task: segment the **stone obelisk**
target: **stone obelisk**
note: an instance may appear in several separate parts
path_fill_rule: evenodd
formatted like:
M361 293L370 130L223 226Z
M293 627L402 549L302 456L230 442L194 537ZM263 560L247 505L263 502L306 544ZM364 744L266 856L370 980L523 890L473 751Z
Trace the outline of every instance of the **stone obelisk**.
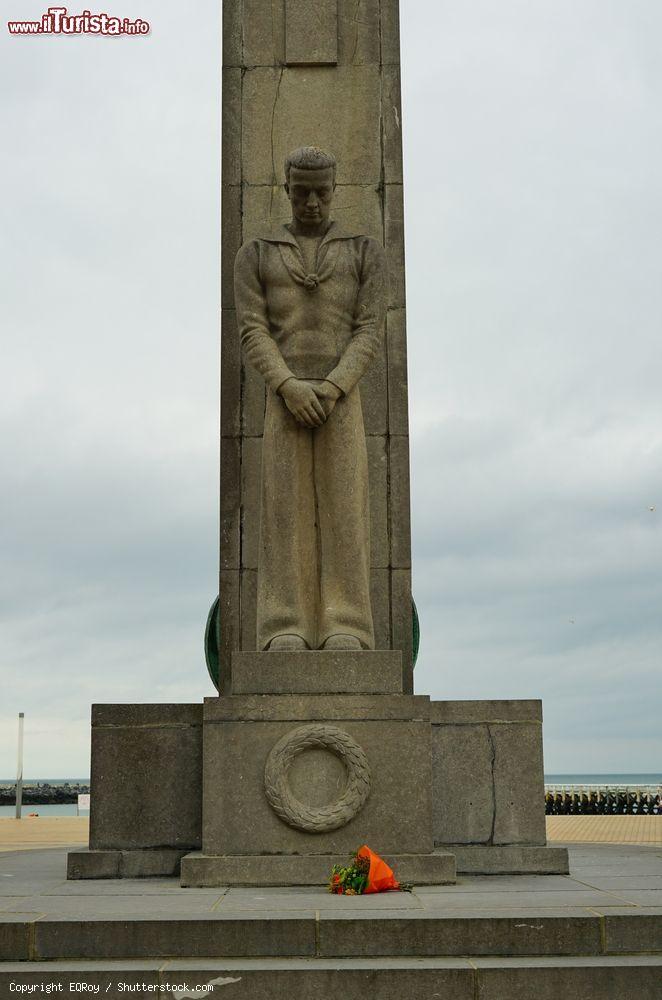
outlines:
M429 698L412 696L412 628L401 135L397 0L275 0L224 0L222 208L221 511L219 628L220 698L206 700L204 709L202 851L182 859L183 885L310 883L323 881L331 859L351 853L357 840L375 843L397 867L400 878L427 884L455 878L454 855L435 851L432 824L432 733ZM306 427L299 395L324 418L323 426ZM316 536L310 547L314 573L292 539ZM319 594L312 614L300 578L305 575ZM270 547L294 555L275 564ZM296 512L287 507L289 469ZM357 540L342 550L343 536Z

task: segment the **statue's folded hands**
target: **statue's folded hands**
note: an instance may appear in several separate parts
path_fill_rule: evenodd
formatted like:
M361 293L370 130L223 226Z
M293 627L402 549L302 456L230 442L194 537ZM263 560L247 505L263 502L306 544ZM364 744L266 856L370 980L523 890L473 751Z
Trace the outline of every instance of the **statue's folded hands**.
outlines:
M319 393L311 383L306 380L292 377L282 383L278 391L289 410L298 422L308 427L317 427L324 423L327 418L328 413L318 397Z
M326 420L329 417L334 408L337 401L343 394L341 390L334 383L327 380L312 383L313 390L324 409Z

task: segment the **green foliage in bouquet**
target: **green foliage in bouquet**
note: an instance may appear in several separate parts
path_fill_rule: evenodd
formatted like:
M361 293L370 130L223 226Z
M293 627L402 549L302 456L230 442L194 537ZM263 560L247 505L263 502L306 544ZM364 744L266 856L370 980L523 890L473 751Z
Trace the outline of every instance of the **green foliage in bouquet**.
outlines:
M360 857L356 854L348 866L334 865L332 869L328 887L328 891L334 894L359 895L364 893L368 884L368 879L370 867L370 862L368 858Z

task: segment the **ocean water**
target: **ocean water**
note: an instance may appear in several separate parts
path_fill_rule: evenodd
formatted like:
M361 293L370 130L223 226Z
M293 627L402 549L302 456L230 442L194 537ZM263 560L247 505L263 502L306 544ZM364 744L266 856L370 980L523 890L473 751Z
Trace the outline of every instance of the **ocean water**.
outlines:
M77 816L77 811L76 804L27 804L24 803L22 807L22 818L28 817L30 813L36 813L41 817L70 816ZM0 808L0 818L15 817L15 805L2 805ZM80 816L89 816L89 810L85 811L81 810Z

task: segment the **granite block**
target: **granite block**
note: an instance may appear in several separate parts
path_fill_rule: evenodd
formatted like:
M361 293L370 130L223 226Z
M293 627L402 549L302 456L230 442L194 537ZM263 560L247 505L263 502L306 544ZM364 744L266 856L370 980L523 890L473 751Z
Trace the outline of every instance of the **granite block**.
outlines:
M261 695L244 695L240 696L204 698L204 725L239 721L289 722L326 721L414 721L429 722L430 702L428 696L376 695L272 695L268 697Z
M67 855L67 879L71 880L94 879L132 879L169 876L179 874L181 856L189 852L185 849L163 850L162 849L123 851L105 850L73 851Z
M200 703L178 703L174 704L162 703L135 703L105 704L101 703L91 705L91 724L93 729L98 727L117 728L150 728L158 726L177 728L179 727L202 726L203 708Z
M662 909L657 912L646 914L641 912L612 914L606 912L603 918L605 930L605 950L609 953L615 954L638 953L662 953Z
M268 919L254 916L225 918L220 913L213 919L164 919L142 920L103 919L91 921L62 919L58 920L42 919L35 924L35 956L42 960L65 959L103 959L180 957L184 958L246 956L311 955L315 953L315 921L269 915Z
M391 435L389 442L389 489L390 511L390 540L391 544L390 565L396 569L411 569L410 486L409 438L401 435Z
M542 750L542 732L539 724L528 725L500 723L489 726L494 749L494 763L493 778L495 797L495 820L492 839L493 844L523 844L544 846L546 842L545 815L543 806L544 798L544 780Z
M406 315L404 309L392 309L387 312L388 395L388 424L390 435L408 435L407 351L406 340Z
M366 435L386 435L388 428L388 402L387 379L386 347L381 353L359 383L364 423Z
M534 955L595 955L601 952L600 921L593 915L570 917L546 917L498 916L474 918L456 914L432 917L409 911L406 917L382 913L378 920L366 915L358 919L351 916L331 915L321 911L319 921L319 955L324 957L409 955L413 956Z
M508 846L478 846L462 844L440 844L438 849L451 851L455 855L458 873L469 875L528 875L567 875L569 870L568 852L566 848L556 847Z
M232 1000L334 1000L411 1000L426 1000L437 997L447 1000L475 1000L473 981L474 972L466 962L462 967L449 967L450 961L440 968L401 968L392 963L372 968L356 963L331 963L303 960L294 967L294 963L282 959L278 964L261 962L258 967L232 966L207 973L187 972L187 982L192 987L218 979L225 989L229 986L232 991ZM164 982L180 982L183 976L167 970L161 975Z
M283 184L283 161L290 150L300 145L302 133L313 136L317 145L333 150L338 160L337 184L379 185L381 177L380 102L381 84L379 66L348 66L339 67L259 68L246 70L243 78L242 115L242 175L247 184ZM301 101L302 90L306 92L306 102Z
M382 69L382 98L381 103L383 142L384 179L386 184L396 183L403 184L402 143L402 120L400 86L400 65L385 65Z
M115 706L115 723L108 722L113 713L107 705L104 724L99 723L100 711L93 718L92 737L91 784L94 789L90 817L90 849L97 850L160 848L195 848L201 838L201 794L202 736L199 713L195 712L196 722L191 721L197 706L154 705L150 706ZM129 721L133 715L140 720L133 724Z
M342 65L373 64L378 65L380 61L380 42L379 33L380 11L380 0L363 0L359 3L355 0L337 0L338 6L338 63Z
M430 729L428 721L343 721L339 727L356 741L366 754L370 771L369 796L347 824L327 832L311 832L288 825L272 809L264 793L265 762L276 743L301 725L279 721L249 722L244 720L205 724L204 759L203 853L214 855L242 855L351 853L359 842L378 843L383 853L431 853L431 778ZM297 756L289 767L287 781L293 795L307 807L321 807L338 800L345 788L344 768L333 753L321 748L307 750ZM365 695L367 706L373 696ZM311 700L301 696L302 705Z
M121 877L121 864L122 856L120 851L116 850L71 851L67 857L67 879L71 880L88 879L116 879Z
M395 694L401 692L401 655L395 651L320 651L235 653L232 660L233 694L338 694L342 693Z
M370 517L370 563L372 569L389 567L390 562L389 527L388 504L389 500L387 442L385 437L372 436L367 438L368 469L369 473Z
M241 563L243 569L257 569L259 540L262 439L245 437L242 442L241 457Z
M433 726L432 746L434 791L433 798L433 816L435 843L489 843L492 836L494 817L494 793L491 779L493 750L488 727L484 725Z
M31 956L31 944L33 921L25 919L25 914L15 914L1 913L0 918L0 961L27 961Z
M432 724L463 724L509 722L542 722L542 702L536 698L528 700L474 700L432 701Z
M325 886L328 882L329 874L333 865L347 863L347 855L338 854L306 855L294 855L215 856L192 852L182 860L181 885L188 887L225 886ZM455 865L453 855L437 853L428 855L384 855L385 859L401 881L417 885L427 885L452 884L455 879Z
M222 74L223 97L222 104L222 130L221 181L223 186L234 185L240 185L242 180L241 173L241 84L242 72L240 66L223 67Z
M243 44L242 62L244 67L265 66L274 66L283 63L285 52L285 0L270 0L269 4L261 0L243 0L240 5L242 12Z
M236 314L234 309L225 308L221 310L221 391L220 395L221 425L224 437L238 437L241 432L241 367L240 345L236 321Z
M222 59L223 67L241 67L242 61L242 4L236 3L222 3Z
M405 274L403 190L401 184L386 184L384 190L384 236L389 276L389 290L388 305L390 309L404 308L405 302Z
M411 571L407 569L391 569L391 609L392 649L401 650L403 655L403 691L410 694L413 690L413 627L412 612Z
M240 647L240 570L222 570L219 575L219 650L221 694L229 693L231 689L231 655L233 650Z
M257 570L244 569L241 574L241 649L245 651L255 651L257 643Z
M506 959L497 967L487 967L483 959L476 961L480 1000L545 1000L556 1000L566 996L581 1000L657 1000L662 967L654 965L654 958L639 962L633 959L621 960L604 957L597 959L578 959L548 963L533 959L528 964L517 964Z
M259 437L263 434L266 395L264 380L253 368L242 363L242 430L244 437Z
M221 306L225 308L234 308L234 260L242 242L242 194L240 186L223 185L221 193Z
M433 726L434 836L436 844L545 846L544 787L540 703L536 701L507 702L435 702L432 711Z
M181 849L168 850L122 851L120 865L122 878L133 879L174 876L179 874L181 858L188 852Z
M237 569L240 564L240 528L241 452L241 443L239 437L221 437L220 450L220 570Z
M381 34L381 60L384 65L400 64L400 41L399 0L381 0L381 20L380 24Z
M386 568L371 568L371 602L375 642L375 649L391 649L390 595L390 570Z
M309 0L285 0L285 62L289 65L334 65L338 59L338 0L316 0L312 8Z

